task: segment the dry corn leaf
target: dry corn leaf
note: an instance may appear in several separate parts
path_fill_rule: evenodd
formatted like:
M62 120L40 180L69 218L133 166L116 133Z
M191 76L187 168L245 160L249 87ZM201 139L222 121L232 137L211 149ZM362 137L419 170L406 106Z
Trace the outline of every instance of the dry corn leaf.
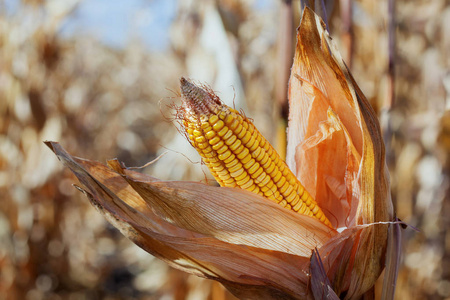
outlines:
M194 182L171 182L159 181L152 177L124 169L115 161L108 162L113 170L97 162L71 157L58 143L46 142L64 164L72 170L82 185L82 189L96 208L115 226L125 235L142 248L179 269L203 277L215 279L232 286L236 293L242 288L243 292L249 288L256 293L261 289L271 294L296 295L305 296L308 277L304 271L309 263L307 249L316 246L321 246L330 236L330 230L323 224L310 225L314 219L306 216L287 215L283 208L259 196L255 198L251 193L239 189L217 188ZM310 232L309 226L313 227L317 232ZM151 205L157 202L156 208Z
M218 280L237 296L243 299L303 299L317 297L322 281L328 288L330 297L337 295L346 299L357 299L371 288L384 267L387 238L387 222L392 220L393 215L389 192L389 182L384 160L384 146L375 114L352 78L319 19L312 11L306 8L299 28L297 49L290 81L290 113L288 161L297 178L311 194L332 224L331 228L315 217L288 210L260 195L238 188L214 187L195 182L162 181L124 168L115 160L109 162L109 167L96 162L72 157L58 143L46 142L64 164L72 170L82 184L80 188L100 212L125 235L148 252L162 259L174 267L199 276ZM310 262L314 248L319 250ZM342 233L332 228L345 227Z
M311 259L311 289L315 299L331 299L335 300L339 298L334 291L330 282L327 276L325 269L318 253L316 249L313 252Z

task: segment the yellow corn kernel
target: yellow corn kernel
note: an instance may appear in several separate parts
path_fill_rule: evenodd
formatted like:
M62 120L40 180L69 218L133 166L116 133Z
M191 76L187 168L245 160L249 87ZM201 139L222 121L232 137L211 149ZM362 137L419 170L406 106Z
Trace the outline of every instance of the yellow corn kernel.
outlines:
M231 153L228 149L226 152L218 155L219 159L223 161L224 161L231 156Z
M221 137L214 136L213 138L209 139L209 143L212 145L214 145L221 141L220 138Z
M235 155L233 154L231 154L228 158L224 160L224 163L227 164L231 162L236 159Z
M232 131L230 130L229 129L223 137L222 136L223 140L228 142L231 138L233 135L234 139L236 139L235 135L234 137Z
M251 159L251 155L247 155L247 156L242 159L241 158L241 163L243 164L247 164L252 158Z
M209 145L208 143L196 143L197 147L200 149L204 149L210 146Z
M216 150L216 151L224 146L224 142L223 141L219 141L218 143L212 145L212 149Z
M209 140L215 136L216 134L215 132L211 130L212 131L207 131L207 133L205 135L208 140Z
M222 129L225 125L223 121L221 120L219 120L213 124L211 124L213 128L213 130L217 132L218 131Z
M223 181L224 185L228 187L233 187L237 186L237 185L234 179L233 178L229 178L231 179L225 180Z
M294 192L292 194L291 192L288 196L287 195L285 199L286 199L288 203L289 203L293 202L294 198L295 200L297 196L295 192Z
M273 173L271 172L275 170L275 165L272 161L268 167L267 166L266 173L271 174L269 173Z
M288 187L289 187L289 183L286 181L284 185L279 189L280 193L284 194Z
M244 136L243 136L241 140L243 144L247 145L245 146L248 147L248 142L250 141L251 137L251 133L247 131Z
M280 188L285 184L286 180L286 179L283 175L277 182L276 180L276 185Z
M240 133L243 129L242 125L240 124L242 123L238 123L236 126L236 129L232 129L235 134L237 135L241 134Z
M241 146L241 142L240 140L236 140L230 147L230 150L234 151L238 150L236 149ZM237 136L232 136L235 137Z
M257 178L255 179L259 178L260 175L264 172L263 168L259 168L254 172L256 173L251 174L252 178ZM260 180L257 180L257 182L260 182Z
M236 119L234 119L232 123L231 121L231 124L229 123L227 123L227 125L229 124L229 128L232 130L234 131L232 132L237 132L237 127L240 125L238 120Z
M236 153L236 155L241 153L245 148L245 146L241 144L241 145L238 146L236 150L234 150L234 153Z
M244 169L240 169L236 171L232 173L231 172L231 176L236 179L236 181L243 179L243 176L241 179L241 175L244 174L244 178L246 174L244 173Z
M218 135L224 139L225 139L224 137L228 132L228 127L224 126L221 130L217 132Z
M259 163L255 163L257 162L255 160L251 158L251 159L244 164L244 168L248 170L250 174L251 172L252 173L256 171L259 167ZM252 169L252 170L250 173L250 169Z
M226 167L230 169L236 165L241 165L239 161L238 160L234 160L226 164Z
M233 114L229 113L231 114L227 114L224 120L224 121L227 125L231 123L233 120L234 122L234 119Z
M242 164L238 163L237 161L238 160L234 161L237 162L233 167L229 167L227 166L228 169L230 173L232 173L238 170L243 168Z
M290 204L294 209L295 204L296 206L299 201L300 197L295 197L290 203Z
M222 112L221 110L218 114L218 117L222 120L224 120L228 114L227 113L227 112L222 110Z
M273 181L275 182L279 182L282 176L282 173L277 170L278 171L274 177L273 176Z
M251 191L249 192L259 193L259 190L257 186L252 183L246 190ZM242 186L241 188L243 188Z
M237 181L237 183L242 189L246 189L246 190L250 188L251 186L255 186L253 184L253 180L248 177L248 174L245 178L240 181Z
M206 142L206 138L203 136L198 136L200 137L196 137L194 138L197 143L201 143Z
M267 174L264 179L261 180L260 185L263 186L267 185L271 179L269 175L268 177Z
M238 138L242 140L247 132L247 129L246 131L245 126L242 126L241 128L242 130L238 133L236 133L237 137ZM244 122L242 125L245 124Z
M250 167L247 167L248 173L251 174L255 173L260 167L259 163L255 163L254 159L253 158L250 162L245 165L250 165Z
M237 155L238 159L242 159L248 155L249 151L247 148L245 148Z
M231 149L231 146L229 145L231 145L238 141L240 142L234 134L233 136L231 129L229 132L231 136L227 138L225 136L224 138L226 142L225 142Z
M215 162L209 161L209 164L211 168L221 166L222 165L221 162Z
M212 114L209 118L209 124L214 125L219 119L220 118L216 115Z
M224 145L215 151L220 154L221 154L227 151L228 149L229 148L225 145Z

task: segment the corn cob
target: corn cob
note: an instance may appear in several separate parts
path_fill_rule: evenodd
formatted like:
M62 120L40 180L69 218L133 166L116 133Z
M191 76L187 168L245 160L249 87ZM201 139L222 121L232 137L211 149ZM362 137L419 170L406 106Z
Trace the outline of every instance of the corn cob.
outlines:
M284 207L300 213L314 217L332 228L330 222L316 203L266 139L260 134L251 121L237 111L223 104L217 96L208 87L194 85L183 77L180 79L183 104L180 118L192 145L198 152L219 184L226 187L238 187L263 196L276 202Z

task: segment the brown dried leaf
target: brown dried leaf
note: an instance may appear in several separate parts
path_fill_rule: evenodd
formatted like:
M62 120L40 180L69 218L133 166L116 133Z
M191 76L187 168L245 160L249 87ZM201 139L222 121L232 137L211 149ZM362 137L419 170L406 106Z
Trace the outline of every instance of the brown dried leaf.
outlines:
M334 225L355 229L357 225L376 224L355 230L347 230L349 234L340 244L343 248L339 248L335 241L330 241L320 250L321 256L330 261L329 275L337 292L347 291L346 299L357 298L371 288L383 269L387 240L387 226L378 223L392 220L393 212L389 188L389 179L385 163L384 145L378 121L372 108L356 84L327 32L321 19L306 7L298 33L298 41L289 86L290 111L288 155L287 161L297 170L297 175L306 188L315 192L316 200ZM326 256L336 250L341 257L340 266L339 261ZM344 231L339 238L346 236Z
M123 168L119 174L97 162L71 157L58 143L46 142L62 162L73 171L83 186L82 191L86 194L93 205L116 227L126 236L146 251L162 259L174 267L192 274L221 281L237 294L243 293L250 288L270 298L274 295L282 295L295 298L305 296L308 277L304 270L308 268L309 260L305 257L289 254L292 245L284 244L285 251L281 251L283 243L291 243L295 240L314 241L322 233L301 236L303 228L300 221L290 215L279 214L277 205L264 205L267 201L256 200L257 205L250 205L250 210L260 221L250 229L234 220L235 216L223 212L234 209L217 204L220 200L198 204L206 201L196 189L206 187L211 199L224 196L225 204L232 200L236 204L235 193L228 197L229 189L215 188L195 183L163 182ZM188 213L182 207L192 209L192 205L206 216L194 211L191 218L172 215L183 212ZM283 224L289 227L282 227L295 236L291 239L273 226ZM251 193L239 194L244 203L253 202ZM242 214L237 216L245 224L250 224L251 215ZM279 251L270 250L249 246L249 244L262 245L269 247L280 247ZM266 214L257 212L256 208L262 209L280 223L269 222ZM145 202L127 181L132 183L145 197ZM181 204L180 199L191 199L180 208L172 207ZM109 163L116 169L121 168L114 160ZM250 238L253 234L260 237L261 242ZM193 195L201 197L196 201L191 200ZM272 232L280 232L283 237L278 237ZM323 239L330 233L323 230ZM225 230L230 231L231 238L226 236ZM221 240L232 239L234 243L225 242ZM212 217L214 207L217 217ZM160 211L166 205L167 212ZM195 218L201 218L191 225ZM293 250L301 248L294 245ZM155 204L155 208L146 204ZM163 213L164 220L158 213Z

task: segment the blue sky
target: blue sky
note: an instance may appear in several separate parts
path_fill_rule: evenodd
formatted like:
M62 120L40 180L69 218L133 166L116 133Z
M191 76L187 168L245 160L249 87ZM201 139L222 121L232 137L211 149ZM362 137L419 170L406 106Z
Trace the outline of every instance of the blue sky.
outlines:
M93 36L108 45L117 48L121 48L125 46L130 39L138 39L151 50L156 51L162 51L166 50L169 44L168 31L173 20L176 16L178 0L82 0L73 14L69 16L61 28L60 35L63 37L70 37L74 35L80 35ZM15 14L21 7L21 0L3 0L3 4L6 9L7 14ZM273 9L273 0L258 0L254 2L253 9L262 11L268 9ZM56 1L65 1L63 0L53 0ZM0 10L2 6L0 3Z
M61 32L62 36L70 36L74 34L84 34L94 36L108 45L119 48L124 46L131 39L139 39L147 46L151 49L157 51L163 51L167 47L169 42L168 35L168 30L172 21L175 16L177 7L176 0L90 0L86 0L81 2L80 6L64 25Z
M101 40L108 45L115 47L123 47L131 37L133 39L138 38L150 49L156 51L164 51L167 47L169 43L168 33L169 27L176 15L177 7L177 0L84 0L75 13L64 26L62 32L63 36L69 36L75 34L84 34L93 35ZM263 10L273 8L273 0L257 0L254 4L255 10Z

